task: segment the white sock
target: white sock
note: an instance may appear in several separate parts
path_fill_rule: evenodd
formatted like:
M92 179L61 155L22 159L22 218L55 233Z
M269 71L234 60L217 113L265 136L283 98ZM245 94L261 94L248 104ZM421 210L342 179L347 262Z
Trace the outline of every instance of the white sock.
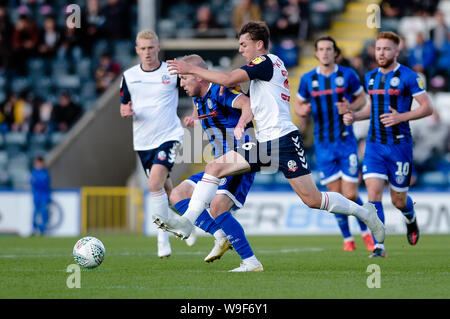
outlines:
M218 229L213 235L215 239L220 239L226 237L226 235L222 229Z
M352 215L357 217L364 221L367 220L368 215L368 211L363 207L350 200L349 200L342 195L338 193L334 192L322 192L322 200L320 209L333 213L348 215Z
M214 176L204 173L202 180L197 183L192 195L188 208L187 212L182 216L187 218L193 225L201 213L202 213L206 206L210 204L216 194L220 180Z
M159 190L161 191L155 192L150 192L150 199L149 206L150 214L156 213L164 217L168 217L168 198L166 193L164 189ZM158 242L163 243L169 241L169 233L168 233L161 229L158 229Z
M161 191L155 192L151 192L150 195L150 199L149 206L150 214L157 214L163 217L168 217L168 197L164 189L159 190Z
M252 256L244 259L243 258L243 262L257 263L259 262L255 255Z
M375 246L375 248L380 248L384 250L385 250L384 244L382 243L376 243Z
M158 233L157 237L158 243L170 242L169 241L169 233L159 228L158 229Z

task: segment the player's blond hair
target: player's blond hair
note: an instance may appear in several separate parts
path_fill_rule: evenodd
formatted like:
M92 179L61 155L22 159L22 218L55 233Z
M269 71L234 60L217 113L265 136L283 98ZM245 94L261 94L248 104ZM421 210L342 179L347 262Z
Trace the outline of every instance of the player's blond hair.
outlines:
M193 54L185 56L180 60L187 62L187 63L195 65L205 69L208 69L207 65L203 58L200 56L196 54Z
M139 32L136 37L136 45L139 39L147 39L145 40L155 39L158 43L159 41L159 39L157 35L154 31L150 30L143 30Z

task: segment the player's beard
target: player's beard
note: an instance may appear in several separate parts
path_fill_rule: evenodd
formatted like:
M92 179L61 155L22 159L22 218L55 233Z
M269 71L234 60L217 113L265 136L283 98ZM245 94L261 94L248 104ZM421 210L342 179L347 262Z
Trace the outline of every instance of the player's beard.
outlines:
M380 61L381 60L377 59L377 64L380 65L378 66L386 69L388 68L394 63L395 59L394 57L390 59L384 58L384 62L380 62Z

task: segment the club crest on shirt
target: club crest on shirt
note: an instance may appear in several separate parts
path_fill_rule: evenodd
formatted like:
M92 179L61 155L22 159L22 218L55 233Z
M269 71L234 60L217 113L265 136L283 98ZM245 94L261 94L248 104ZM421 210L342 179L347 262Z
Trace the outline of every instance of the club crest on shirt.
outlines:
M224 186L227 182L227 178L222 178L221 180L220 178L219 186Z
M336 76L335 83L338 86L343 86L345 81L343 77L341 76L337 77Z
M367 85L371 86L374 85L374 80L372 77L369 81L369 84Z
M312 87L315 88L319 87L319 82L317 80L313 80L312 83Z
M166 152L164 151L160 151L157 156L158 160L162 161L166 160L167 156Z
M424 85L422 79L420 78L415 79L417 80L418 85L420 89L424 89Z
M401 175L397 175L399 176L396 176L396 181L398 184L402 184L405 180L405 176Z
M170 77L168 75L164 74L163 76L162 74L162 83L165 84L170 84Z
M266 60L267 59L263 56L259 56L257 57L250 62L255 65L256 65Z
M287 164L289 171L294 172L298 169L297 163L293 160L289 160Z
M390 85L394 87L397 87L399 85L400 81L401 80L397 77L393 77L390 81Z
M208 98L207 101L207 105L210 110L213 108L213 104L210 98Z

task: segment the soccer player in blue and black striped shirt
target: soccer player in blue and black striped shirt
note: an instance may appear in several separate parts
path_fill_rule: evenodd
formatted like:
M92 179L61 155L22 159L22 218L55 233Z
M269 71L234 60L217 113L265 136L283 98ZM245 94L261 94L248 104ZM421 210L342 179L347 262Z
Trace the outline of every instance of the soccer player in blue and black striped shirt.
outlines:
M370 118L370 126L366 146L363 167L363 176L367 188L369 200L376 206L380 219L384 220L382 197L385 181L389 181L392 204L401 211L405 217L407 229L407 239L411 245L416 245L419 238L419 231L411 197L407 194L411 176L413 144L409 125L409 121L419 119L431 115L433 111L430 99L424 88L422 80L416 73L409 68L397 62L400 40L399 36L392 32L380 32L376 38L375 57L379 68L369 71L365 76L365 88L370 97L370 104L358 112L349 112L344 115L344 124L350 124L356 121ZM370 257L387 257L383 243L376 243L374 252ZM414 98L420 105L412 111L411 106Z
M319 62L319 66L311 71L303 75L300 83L295 104L295 110L300 119L300 126L302 130L306 127L311 112L314 120L314 131L316 160L320 172L321 184L326 186L329 191L341 193L347 198L362 205L362 201L358 195L358 185L359 181L358 174L357 142L352 126L345 126L338 108L344 109L349 108L356 110L366 105L366 95L356 73L353 69L337 65L335 59L338 53L338 49L335 40L328 36L322 36L315 41L315 55ZM356 249L355 242L350 231L347 215L335 214L337 221L344 239L343 250L352 251ZM367 250L373 251L374 245L371 234L366 225L358 219L362 234Z

